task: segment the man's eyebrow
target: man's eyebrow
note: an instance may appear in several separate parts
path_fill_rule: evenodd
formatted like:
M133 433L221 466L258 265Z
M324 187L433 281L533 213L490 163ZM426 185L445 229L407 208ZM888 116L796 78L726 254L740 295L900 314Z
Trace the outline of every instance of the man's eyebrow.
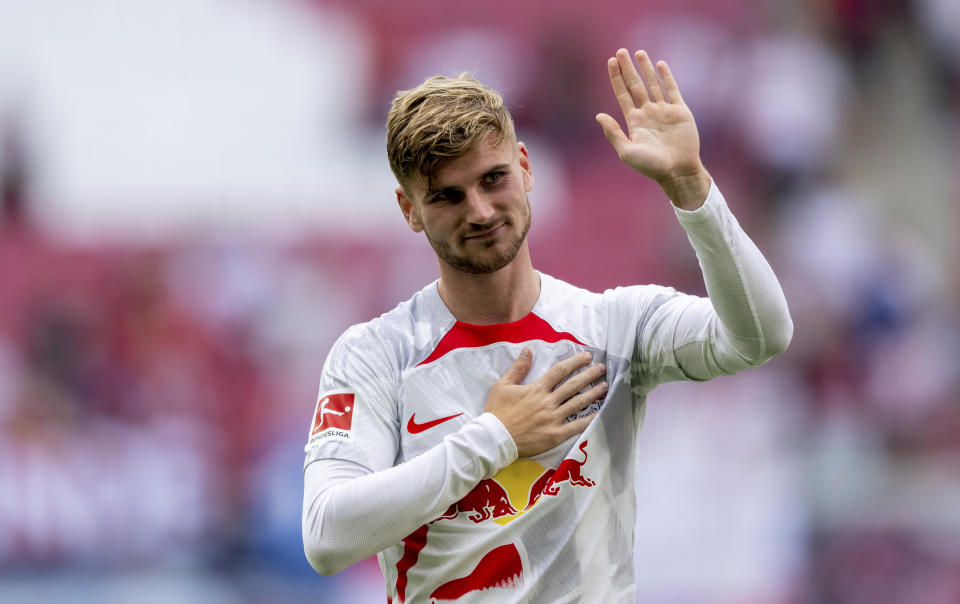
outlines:
M436 187L431 188L426 191L425 196L429 196L433 195L449 190L458 188L454 186L441 185Z
M428 188L425 194L427 196L434 195L444 191L457 189L460 187L453 185L446 185L442 184ZM498 171L502 171L509 168L511 164L510 162L504 162L493 166L484 171L481 175L482 176Z

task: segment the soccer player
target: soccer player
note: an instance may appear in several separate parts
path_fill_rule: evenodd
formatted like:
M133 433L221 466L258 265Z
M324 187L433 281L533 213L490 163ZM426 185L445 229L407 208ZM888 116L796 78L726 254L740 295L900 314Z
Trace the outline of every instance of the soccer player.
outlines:
M533 269L526 236L531 220L527 195L534 183L530 152L517 138L501 96L470 77L433 77L414 89L397 93L387 120L388 158L399 183L395 194L404 219L414 232L423 232L437 255L441 276L388 313L344 332L327 357L306 450L303 534L306 557L317 571L330 575L377 552L390 602L636 602L633 560L635 450L648 391L668 380L704 380L760 365L788 347L793 327L779 283L763 256L739 226L700 160L698 130L667 64L621 49L608 62L609 77L627 126L626 133L612 116L600 113L596 118L623 163L660 183L700 261L709 298L684 295L664 286L640 285L590 293Z

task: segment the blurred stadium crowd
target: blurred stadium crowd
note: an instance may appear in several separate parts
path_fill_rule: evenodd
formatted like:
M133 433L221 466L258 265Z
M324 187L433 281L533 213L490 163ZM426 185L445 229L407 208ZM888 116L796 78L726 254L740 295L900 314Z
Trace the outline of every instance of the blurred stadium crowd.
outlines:
M351 23L349 45L318 61L335 63L350 55L368 57L363 82L325 81L326 93L364 100L335 133L313 132L331 155L351 146L350 131L378 135L392 93L436 72L470 70L502 89L531 152L538 188L552 192L531 233L534 262L543 271L592 289L652 281L703 294L697 263L658 190L618 163L592 116L615 109L603 63L618 47L641 48L669 61L700 126L704 160L738 217L774 266L788 296L796 328L791 349L764 368L704 385L670 384L651 394L641 454L637 563L642 602L730 604L847 603L955 604L960 601L960 294L957 268L960 12L953 0L821 0L758 3L730 0L575 3L492 0L483 3L260 0L260 6L296 4L304 18ZM299 537L302 453L325 352L344 327L384 312L436 275L430 250L419 237L385 237L324 218L284 237L259 236L202 223L174 236L139 237L121 224L90 238L67 238L38 218L46 157L31 143L24 107L4 106L0 107L0 601L123 602L380 602L383 582L372 559L334 578L316 577L303 558ZM311 201L350 214L352 183L346 182ZM363 159L371 172L385 171L385 153L380 148ZM229 199L209 197L218 214L231 213ZM394 204L388 182L372 205ZM267 207L283 200L259 196L253 202Z

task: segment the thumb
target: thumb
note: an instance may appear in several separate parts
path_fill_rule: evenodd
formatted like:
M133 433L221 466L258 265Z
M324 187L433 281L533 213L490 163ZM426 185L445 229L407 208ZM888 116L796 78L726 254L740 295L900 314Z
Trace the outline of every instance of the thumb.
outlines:
M613 147L619 152L623 144L629 142L620 125L616 120L606 113L598 113L595 118L599 125L601 126L606 137Z
M509 369L505 372L501 378L501 382L508 384L519 384L529 371L532 365L532 353L529 348L524 347L517 359L513 363Z

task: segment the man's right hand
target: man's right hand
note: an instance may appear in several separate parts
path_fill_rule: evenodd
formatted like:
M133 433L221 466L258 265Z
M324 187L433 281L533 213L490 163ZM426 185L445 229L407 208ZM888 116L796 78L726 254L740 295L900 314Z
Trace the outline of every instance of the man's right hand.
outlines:
M564 423L564 419L581 411L606 393L608 386L605 381L583 390L603 375L606 369L601 363L588 367L579 373L574 372L590 364L593 356L588 352L582 352L556 363L539 379L527 385L520 383L532 367L532 353L529 348L524 348L520 355L503 376L492 387L483 411L493 413L509 431L517 447L519 457L527 457L541 453L559 444L568 438L583 431L595 417L596 413Z

